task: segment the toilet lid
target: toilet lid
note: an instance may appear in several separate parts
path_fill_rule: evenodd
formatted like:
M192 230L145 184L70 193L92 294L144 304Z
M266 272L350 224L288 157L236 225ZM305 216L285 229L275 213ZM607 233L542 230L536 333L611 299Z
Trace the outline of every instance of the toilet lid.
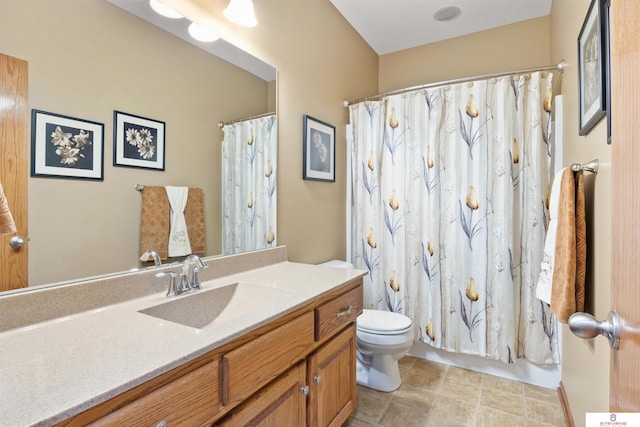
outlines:
M411 327L412 322L410 318L404 315L397 313L379 310L364 309L362 314L357 317L357 329L368 332L382 334L387 334L396 332L400 333L405 331Z

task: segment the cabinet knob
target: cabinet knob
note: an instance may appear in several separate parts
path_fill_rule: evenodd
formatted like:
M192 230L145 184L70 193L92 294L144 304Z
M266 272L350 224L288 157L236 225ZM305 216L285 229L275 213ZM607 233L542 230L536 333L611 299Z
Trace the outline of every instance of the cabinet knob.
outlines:
M317 375L316 374L313 378L313 381L319 384L320 382L321 384L321 376Z
M167 422L164 420L160 421L156 426L157 427L167 427Z
M300 390L306 397L309 393L309 386L302 386L301 388L300 386Z

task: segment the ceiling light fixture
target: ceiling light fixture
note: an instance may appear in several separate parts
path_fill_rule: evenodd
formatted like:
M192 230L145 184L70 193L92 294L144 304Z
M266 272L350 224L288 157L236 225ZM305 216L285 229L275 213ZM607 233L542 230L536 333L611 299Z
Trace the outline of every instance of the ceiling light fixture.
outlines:
M179 19L184 17L174 10L174 9L158 0L150 0L149 3L150 7L157 13L165 17L173 19Z
M195 22L192 22L188 29L189 34L196 40L203 42L212 42L218 40L219 36L211 30Z
M438 21L450 21L460 16L462 12L460 8L455 6L447 6L437 10L433 15L433 18Z
M230 0L229 5L222 11L225 17L232 22L245 27L253 27L257 25L257 20L255 16L254 8L252 0Z

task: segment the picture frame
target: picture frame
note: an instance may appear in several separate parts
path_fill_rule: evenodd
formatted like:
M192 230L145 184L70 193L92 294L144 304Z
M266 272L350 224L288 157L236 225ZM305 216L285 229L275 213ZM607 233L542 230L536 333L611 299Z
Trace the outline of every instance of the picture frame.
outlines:
M164 171L165 167L165 132L166 126L165 122L114 110L114 123L113 127L114 141L114 152L113 165L118 166L153 169Z
M31 125L31 177L65 178L76 179L103 180L104 166L104 124L97 122L45 111L32 108Z
M611 0L602 0L602 9L601 14L603 18L602 21L602 34L604 58L603 60L605 65L605 78L606 82L605 87L605 107L607 118L607 143L611 145L612 127L611 118L612 114L611 103L611 68L610 45L610 8Z
M305 114L303 117L303 179L331 182L335 182L335 127L329 124Z
M579 102L579 135L583 136L589 133L594 126L606 115L605 70L603 59L605 55L603 39L602 12L602 0L592 0L578 37L578 50Z

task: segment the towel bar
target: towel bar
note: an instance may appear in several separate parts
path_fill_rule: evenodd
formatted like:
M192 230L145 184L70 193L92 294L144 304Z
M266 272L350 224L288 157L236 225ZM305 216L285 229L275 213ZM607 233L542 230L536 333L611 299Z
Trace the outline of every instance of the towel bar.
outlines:
M580 171L585 171L597 174L599 167L599 159L595 159L587 163L583 164L576 163L571 165L571 169L575 172Z

